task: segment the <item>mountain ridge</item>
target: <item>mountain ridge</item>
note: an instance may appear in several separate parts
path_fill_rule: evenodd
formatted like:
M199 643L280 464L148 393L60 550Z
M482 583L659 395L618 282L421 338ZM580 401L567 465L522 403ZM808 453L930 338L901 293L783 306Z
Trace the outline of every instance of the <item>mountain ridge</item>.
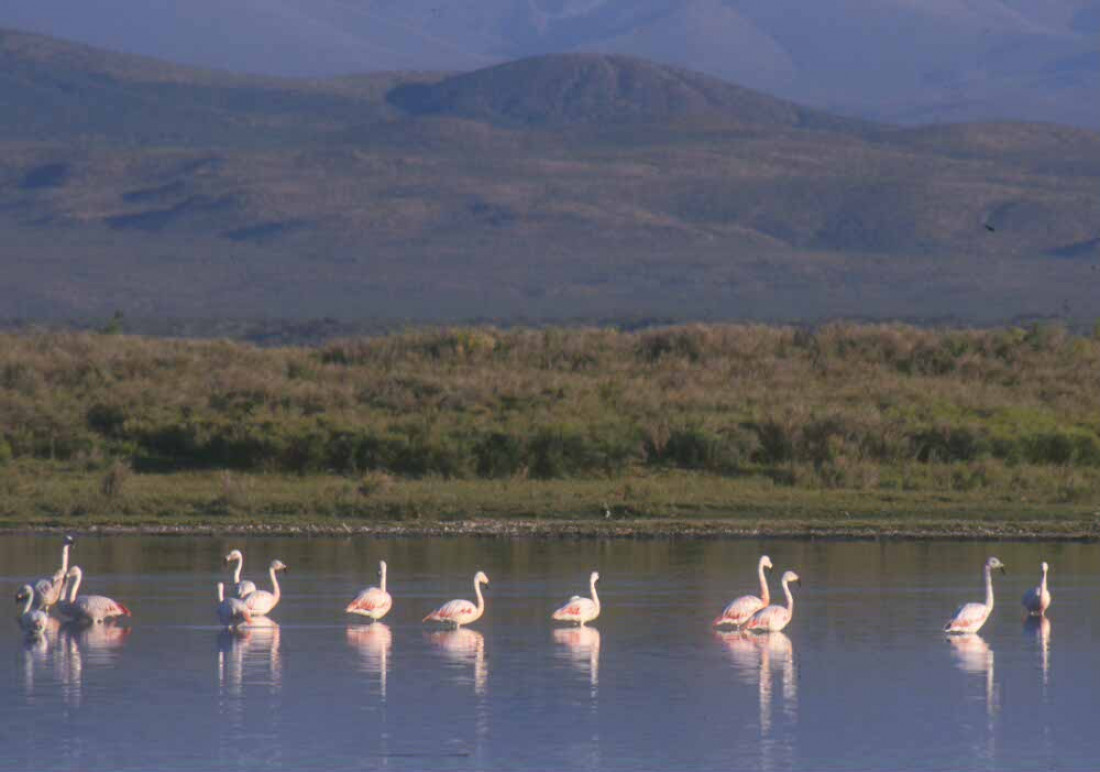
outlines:
M992 321L1038 315L1092 313L1100 276L1100 133L1049 124L999 124L903 128L835 117L705 76L635 59L601 55L546 56L469 74L407 73L328 81L277 81L172 68L168 82L151 83L143 60L116 58L96 66L94 49L66 54L66 44L27 36L20 45L44 47L50 55L20 59L19 78L0 76L0 101L15 108L0 113L0 264L8 281L0 286L1 316L35 318L109 316L116 308L131 318L310 317L442 320L472 318L522 319L693 318L705 319L946 318ZM408 88L435 89L448 98L411 112L392 94ZM0 59L15 57L10 35L0 37ZM11 116L34 115L28 126Z

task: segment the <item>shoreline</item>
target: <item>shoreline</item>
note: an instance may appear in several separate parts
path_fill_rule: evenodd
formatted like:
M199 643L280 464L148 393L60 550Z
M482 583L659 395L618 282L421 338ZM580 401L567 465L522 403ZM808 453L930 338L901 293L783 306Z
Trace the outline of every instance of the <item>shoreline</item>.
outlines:
M419 523L388 522L365 524L289 524L207 523L166 525L109 523L69 527L52 524L0 525L0 536L69 533L80 535L187 536L235 536L306 537L365 536L384 539L403 538L510 538L561 539L769 539L859 541L939 541L1100 542L1100 523L1084 521L1064 522L1053 528L1050 522L1010 522L992 523L968 521L917 524L858 522L841 524L817 522L761 524L707 520L698 521L627 519L608 522L575 520L501 520L493 519Z

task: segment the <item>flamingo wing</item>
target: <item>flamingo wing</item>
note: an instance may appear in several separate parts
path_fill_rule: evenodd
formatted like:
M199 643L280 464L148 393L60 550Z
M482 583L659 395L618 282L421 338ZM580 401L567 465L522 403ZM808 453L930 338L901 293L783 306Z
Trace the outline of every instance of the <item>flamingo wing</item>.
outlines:
M252 617L247 605L243 600L236 598L227 598L219 604L217 611L220 622L224 625L231 626L242 623L251 623Z
M56 604L60 598L60 594L64 580L63 574L60 578L56 575L52 578L43 578L38 580L33 587L34 593L34 599L33 606L37 609L47 609Z
M594 618L597 611L595 603L591 599L578 596L574 596L563 606L553 613L552 618L559 621L576 621L578 622L589 621Z
M745 624L745 629L761 631L781 631L790 621L791 616L787 607L771 605L761 609L751 616Z
M278 600L273 593L263 590L256 590L242 599L251 614L261 616L266 615L278 604Z
M375 587L369 587L358 595L346 608L346 612L370 617L377 620L384 616L392 606L392 598L389 593Z
M477 607L470 601L463 599L456 599L448 602L431 613L421 621L438 621L462 623L464 620L477 614Z
M756 596L746 595L738 598L731 602L713 622L713 626L733 625L740 626L744 624L757 612L765 607L763 601Z
M108 597L95 595L77 597L76 605L79 614L90 621L102 621L106 619L123 616L132 616L130 610L124 605Z
M944 628L945 632L977 632L988 618L990 611L989 607L982 603L971 602L960 607Z
M232 595L237 598L243 599L257 590L255 583L249 580L243 580L232 587Z

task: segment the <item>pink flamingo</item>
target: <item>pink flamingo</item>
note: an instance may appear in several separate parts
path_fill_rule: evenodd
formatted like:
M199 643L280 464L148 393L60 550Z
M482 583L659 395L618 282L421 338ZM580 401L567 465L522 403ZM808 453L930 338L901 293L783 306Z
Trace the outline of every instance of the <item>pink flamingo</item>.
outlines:
M1041 564L1041 580L1039 585L1027 591L1022 599L1022 603L1030 616L1044 616L1051 603L1051 594L1048 589L1047 584L1048 564L1044 560Z
M986 592L986 598L985 603L978 603L974 602L965 604L958 609L953 617L944 627L945 632L954 634L963 633L976 633L984 625L993 609L994 605L994 598L992 582L992 570L997 569L1005 574L1005 566L997 557L990 557L986 562L983 569Z
M456 629L465 624L469 624L477 620L483 615L485 608L484 599L481 590L481 584L489 584L489 579L482 571L478 571L474 578L474 584L477 601L476 607L471 601L463 599L451 600L426 616L422 622L436 621L453 626Z
M73 580L67 601L63 600L58 605L60 614L71 621L97 623L123 616L131 616L130 610L124 605L108 597L96 595L78 596L79 587L82 581L82 569L78 566L72 566L66 575Z
M781 583L787 602L787 606L769 605L754 613L744 625L744 629L759 632L780 632L788 625L792 618L794 601L789 585L791 582L801 585L801 581L798 575L792 571L787 571L782 575Z
M596 590L596 584L600 577L598 572L593 571L590 576L590 585L591 599L579 596L574 596L563 606L555 611L552 615L552 620L572 622L582 626L587 622L595 620L599 616L601 608L599 599Z
M257 587L251 580L242 580L241 575L243 567L243 553L238 549L234 549L224 557L225 563L236 562L233 574L233 582L229 587L229 591L230 597L243 598L256 591Z
M772 563L768 555L762 555L758 563L758 573L761 589L760 597L746 595L733 600L713 622L714 627L729 625L739 627L747 622L752 615L770 604L770 595L764 569L772 569Z
M276 575L277 571L289 571L288 567L278 559L271 561L269 568L269 576L273 587L273 591L259 590L250 593L242 599L247 606L249 612L254 616L265 616L274 609L281 599L281 589L278 583Z
M45 611L32 608L35 600L35 590L29 585L23 585L17 593L15 597L16 602L25 604L19 618L20 625L26 635L32 637L42 636L48 626L48 617Z
M217 582L217 596L219 603L216 610L220 623L227 628L231 628L241 624L251 624L253 619L245 601L234 597L225 598L225 585L221 582Z
M61 567L51 577L38 580L34 586L35 597L34 602L35 608L47 611L61 600L69 566L69 554L71 546L75 543L72 535L66 535L63 540L62 557Z
M367 617L373 621L381 620L392 608L392 596L386 591L387 571L387 565L385 561L379 561L379 587L371 586L362 591L345 609L347 613L358 614Z

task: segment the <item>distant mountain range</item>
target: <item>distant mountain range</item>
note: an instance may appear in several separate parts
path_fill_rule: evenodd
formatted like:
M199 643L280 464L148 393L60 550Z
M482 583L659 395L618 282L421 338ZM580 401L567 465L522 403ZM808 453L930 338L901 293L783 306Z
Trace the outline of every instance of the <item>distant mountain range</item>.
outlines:
M194 69L11 31L0 35L0 319L104 318L121 309L129 319L260 318L553 320L906 318L988 322L1041 315L1091 320L1100 296L1100 133L1048 124L978 124L901 128L808 108L692 71L618 55L575 54L539 56L455 75L387 73L325 80L276 79Z
M684 67L834 112L906 124L968 120L1013 120L1056 122L1100 129L1100 7L1094 0L638 0L164 0L155 3L126 0L37 0L0 4L1 25L197 66L271 75L314 77L397 70L470 70L534 55L588 51L629 55Z

